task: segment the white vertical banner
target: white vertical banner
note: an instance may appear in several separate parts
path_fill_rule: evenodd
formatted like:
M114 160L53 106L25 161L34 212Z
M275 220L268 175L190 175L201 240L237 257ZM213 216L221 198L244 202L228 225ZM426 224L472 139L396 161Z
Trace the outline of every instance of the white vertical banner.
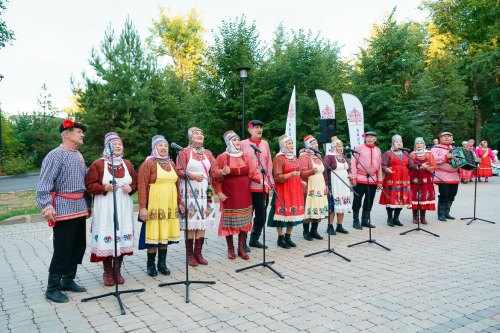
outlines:
M358 98L351 94L343 93L342 96L346 112L349 131L350 143L351 148L355 149L354 148L359 145L364 144L365 141L363 136L364 132L364 113L362 105Z
M318 102L321 118L322 119L335 119L335 105L332 96L327 92L323 90L316 89L315 92ZM325 155L331 148L331 142L325 144Z
M286 133L289 137L291 137L294 143L294 155L296 155L297 146L296 133L296 104L295 89L295 85L294 87L289 105L287 118Z

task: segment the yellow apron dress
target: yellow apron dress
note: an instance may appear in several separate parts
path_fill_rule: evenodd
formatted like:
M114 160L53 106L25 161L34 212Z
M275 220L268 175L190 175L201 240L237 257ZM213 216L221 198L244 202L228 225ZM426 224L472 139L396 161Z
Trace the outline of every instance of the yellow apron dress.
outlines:
M167 245L173 243L178 243L180 236L180 229L178 217L177 194L176 184L178 177L173 167L170 171L165 171L157 162L157 178L154 184L150 184L148 211L149 220L146 223L146 244L154 244Z

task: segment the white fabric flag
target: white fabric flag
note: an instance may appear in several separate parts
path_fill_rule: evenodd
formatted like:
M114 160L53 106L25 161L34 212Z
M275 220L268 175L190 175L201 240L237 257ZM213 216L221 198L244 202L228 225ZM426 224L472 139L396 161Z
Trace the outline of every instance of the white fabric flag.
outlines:
M335 119L335 105L332 96L327 92L323 90L316 89L315 92L318 102L321 118L322 119ZM325 144L325 155L331 148L331 142Z
M294 86L288 110L287 121L286 130L286 134L290 137L291 137L294 143L294 150L293 152L295 156L296 154L297 145L296 134L296 105L295 90L295 86Z
M359 145L364 144L365 141L363 136L364 132L364 114L362 105L358 98L351 94L343 93L342 96L346 112L349 131L350 145L353 149Z

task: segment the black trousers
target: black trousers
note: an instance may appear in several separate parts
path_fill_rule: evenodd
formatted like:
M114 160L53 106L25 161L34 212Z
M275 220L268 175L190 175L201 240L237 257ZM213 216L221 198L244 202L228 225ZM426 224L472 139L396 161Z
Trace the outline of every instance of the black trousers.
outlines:
M367 194L368 186L370 190L370 203L368 203L368 195L363 202L363 211L370 212L372 208L377 188L375 184L371 185L359 183L352 189L359 194L358 196L354 195L353 206L353 211L358 211L360 210L363 197Z
M438 183L439 194L438 196L439 202L453 202L455 198L458 191L458 188L459 184L450 184Z
M252 203L254 211L254 219L253 226L250 238L250 240L257 240L259 239L266 221L267 213L266 209L268 205L269 201L269 194L266 198L264 193L252 192Z
M84 216L78 218L57 222L53 229L53 248L54 248L52 260L49 269L50 273L61 275L68 273L70 265L74 265L81 264L86 248L86 217Z

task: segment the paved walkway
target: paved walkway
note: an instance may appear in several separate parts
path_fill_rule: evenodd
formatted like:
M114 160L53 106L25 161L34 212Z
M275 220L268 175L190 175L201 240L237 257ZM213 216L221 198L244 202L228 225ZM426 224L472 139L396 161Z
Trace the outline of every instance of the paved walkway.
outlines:
M410 210L402 213L403 227L390 228L385 223L385 208L375 203L373 215L374 224L373 237L392 251L387 251L371 243L350 248L346 245L367 239L369 230L358 231L351 228L352 215L348 215L345 224L351 234L332 236L334 249L353 260L347 262L333 255L324 254L308 258L303 255L327 248L327 240L308 242L301 237L301 228L295 228L292 237L299 247L287 250L276 247L276 231L267 227L269 241L268 260L276 260L274 268L286 276L282 280L269 270L262 267L235 274L235 269L261 262L261 252L253 250L249 261L227 259L225 242L214 229L207 232L208 243L203 250L209 265L190 269L191 280L215 280L216 285L192 285L190 289L191 303L185 304L185 286L158 288L159 283L184 280L184 250L180 245L170 247L167 261L172 276L150 278L146 273L146 252L140 251L126 259L123 272L126 282L122 289L146 288L146 292L122 295L127 314L122 317L116 300L112 297L84 303L80 299L113 290L102 285L102 265L89 263L89 249L78 272L78 282L86 287L88 292L83 294L69 293L70 303L56 304L46 301L43 294L47 281L47 268L51 258L50 230L45 223L20 224L0 227L3 240L0 245L0 332L74 332L78 331L135 332L180 332L238 331L253 332L275 331L280 332L390 332L489 332L500 331L500 221L498 213L500 186L500 178L496 177L489 183L479 183L478 217L493 220L498 224L475 222L468 226L465 221L438 222L434 214L429 214L430 224L424 228L442 236L437 238L422 232L414 232L401 237L400 232L413 228ZM452 212L456 218L472 216L473 184L461 185ZM326 224L322 223L320 230L325 237Z

